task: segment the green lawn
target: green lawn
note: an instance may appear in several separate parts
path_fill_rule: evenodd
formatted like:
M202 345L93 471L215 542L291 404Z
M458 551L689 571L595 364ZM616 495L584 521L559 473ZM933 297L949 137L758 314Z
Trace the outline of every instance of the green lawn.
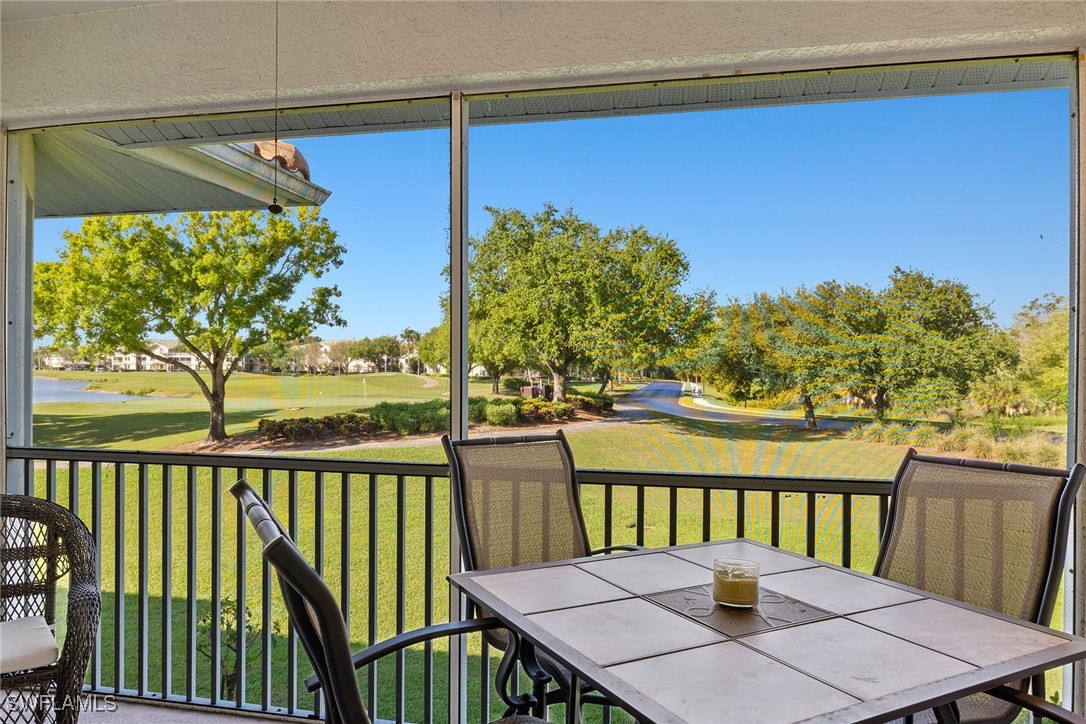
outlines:
M36 375L85 382L103 391L118 392L152 389L157 393L123 402L57 402L34 405L34 437L35 445L116 449L159 450L204 439L208 423L208 407L194 380L184 372L35 372ZM228 434L233 435L255 431L259 419L266 417L275 419L326 415L364 410L381 401L416 401L448 397L448 378L391 373L332 376L301 376L236 373L227 383L226 417ZM471 396L491 395L490 380L472 380L469 388Z
M724 424L659 415L636 422L602 422L568 428L578 467L585 468L889 479L901 460L902 448L849 440L839 432L745 423ZM356 648L369 644L369 573L375 568L377 640L395 634L398 596L407 601L405 628L424 625L425 553L425 480L408 478L403 488L405 573L403 594L397 590L397 479L377 477L377 549L368 549L370 504L368 477L354 476L349 498L350 631ZM35 408L36 444L47 445L158 449L168 440L187 441L204 436L200 398L147 398L124 405L93 403L40 405ZM260 416L313 415L358 408L357 389L365 378L369 399L428 399L446 391L444 379L429 388L421 377L393 374L340 377L269 377L243 374L231 382L228 418L232 432L253 428ZM122 515L115 510L115 469L103 467L102 576L104 595L102 642L112 642L117 600L124 600L125 642L123 652L103 646L103 684L112 686L114 655L124 655L126 687L137 686L139 571L139 472L128 465ZM338 475L325 476L319 510L314 476L298 474L298 544L308 557L316 552L316 530L323 531L322 573L335 592L341 586L341 481ZM161 468L148 468L148 689L161 690L164 562L162 539L164 495ZM184 469L173 468L170 591L173 637L172 690L184 694L187 513ZM226 491L236 472L224 469L218 505L221 512L221 596L235 597L239 576L245 580L247 606L260 606L260 549L253 535L245 533L244 563L239 555L236 507ZM680 491L675 520L671 521L667 489L646 491L645 544L667 546L672 524L679 544L702 539L702 491ZM210 471L202 470L197 480L196 589L200 616L209 611L212 594L212 504ZM448 498L443 479L433 481L433 619L444 620L448 604ZM873 498L856 497L852 507L852 565L869 571L877 544L877 504ZM816 554L832 563L841 561L841 496L816 496ZM326 453L317 456L442 463L444 455L435 442ZM781 494L781 546L806 552L806 494ZM612 543L633 543L637 538L636 490L619 486L614 495ZM737 535L735 493L716 490L710 497L711 538ZM423 699L422 655L420 647L407 655L407 721L421 721ZM746 537L769 542L770 495L754 493L746 497ZM584 509L593 545L603 544L603 490L597 486L584 487ZM287 703L286 640L276 635L272 647L274 704ZM379 717L394 718L393 661L379 665ZM469 721L479 719L480 646L471 640ZM435 645L435 710L443 713L447 676L444 642ZM274 475L272 503L285 521L289 519L286 473ZM123 597L118 598L115 564L120 517L125 524ZM257 655L247 666L247 699L259 702L261 672ZM90 470L80 469L79 513L90 523ZM197 667L198 696L210 695L211 666L201 654ZM60 464L57 473L59 502L67 504L67 468ZM280 631L285 631L285 614L275 594L272 614ZM159 373L158 390L185 378L173 373ZM44 495L46 470L36 471L37 492ZM101 382L104 387L125 384L131 373ZM489 393L489 382L475 383L471 394ZM299 680L310 669L299 649ZM307 709L313 700L299 690L298 705ZM491 714L496 719L501 708L493 703ZM1049 683L1059 690L1056 674Z

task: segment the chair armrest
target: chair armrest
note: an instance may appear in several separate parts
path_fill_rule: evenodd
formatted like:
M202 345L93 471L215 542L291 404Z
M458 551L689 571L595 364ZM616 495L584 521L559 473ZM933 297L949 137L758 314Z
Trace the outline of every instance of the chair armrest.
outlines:
M629 545L614 545L590 551L590 555L609 554L613 552L621 552L645 550L645 546Z
M352 656L352 663L356 670L372 663L385 656L412 645L434 639L454 636L497 628L504 628L504 624L494 618L483 618L435 625L406 632L366 648ZM309 692L317 691L322 685L315 674L304 681L306 688Z
M1034 695L1005 686L1000 686L986 692L990 695L1025 708L1048 719L1064 724L1086 724L1086 718Z

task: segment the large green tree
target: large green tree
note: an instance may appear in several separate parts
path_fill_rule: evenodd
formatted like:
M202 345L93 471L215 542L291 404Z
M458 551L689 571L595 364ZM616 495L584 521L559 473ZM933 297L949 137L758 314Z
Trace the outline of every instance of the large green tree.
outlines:
M710 316L711 295L684 295L680 290L688 271L688 261L671 239L651 235L643 228L617 229L602 235L599 227L568 210L563 212L548 204L532 215L516 209L486 208L493 220L483 237L471 240L469 313L473 358L493 372L523 363L546 367L553 380L555 400L565 399L567 378L576 366L601 370L606 377L616 365L642 366L657 362L701 329Z
M345 250L317 208L301 208L276 217L260 212L183 213L171 219L144 215L86 218L79 232L66 232L58 261L35 264L35 333L103 355L120 348L179 366L191 375L210 406L208 441L225 440L226 382L251 350L270 341L286 342L307 335L318 325L342 325L335 286L313 286L306 298L298 298L299 286L340 265ZM153 336L172 336L209 371L206 377L193 367L155 352L150 341Z
M1017 373L1018 378L1039 406L1053 411L1066 409L1068 400L1069 360L1069 307L1065 296L1047 295L1029 302L1015 317L1011 329L1011 334L1016 343L1020 357Z

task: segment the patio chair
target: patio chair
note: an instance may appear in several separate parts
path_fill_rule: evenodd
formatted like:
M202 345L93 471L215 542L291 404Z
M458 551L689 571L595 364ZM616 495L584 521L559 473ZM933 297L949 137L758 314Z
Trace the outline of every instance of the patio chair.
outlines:
M85 525L76 515L54 503L34 497L0 494L0 642L0 689L6 692L20 691L20 702L9 699L4 708L4 721L46 721L52 718L63 724L77 723L81 708L79 700L100 617L100 595L96 575L94 543ZM55 641L57 582L68 575L66 623L61 650Z
M1070 470L920 455L909 449L892 484L890 514L875 565L876 575L979 607L1044 625L1050 622L1063 571L1072 506L1086 470L1080 463ZM938 712L937 718L974 722L1012 722L1023 707L1056 721L1086 722L1083 718L1045 701L1043 673L1032 678L1032 695L1026 692L1028 680L1002 686L986 694L971 695Z
M246 481L240 480L229 489L241 506L264 545L263 555L276 572L290 623L314 669L315 675L304 681L309 692L325 691L326 721L330 724L368 724L372 721L363 703L355 671L403 648L429 640L480 631L488 631L502 625L495 619L478 619L431 626L402 634L352 655L345 620L332 592L297 549L285 528L266 503ZM508 707L505 717L496 724L547 724L542 720L523 715L535 702L528 696L511 697L499 688L499 694ZM499 670L515 667L515 658L504 658Z
M621 545L591 549L583 515L573 456L565 435L560 429L553 434L491 437L452 441L447 434L441 438L449 462L456 520L460 535L464 565L467 570L484 570L640 549L636 546ZM552 677L559 688L546 694L548 704L569 701L571 672L548 656L525 643L521 657L527 673L536 683L534 695L542 701L546 685ZM507 649L506 632L496 629L483 632L488 643L500 650ZM590 693L581 697L583 703L610 704L604 697Z

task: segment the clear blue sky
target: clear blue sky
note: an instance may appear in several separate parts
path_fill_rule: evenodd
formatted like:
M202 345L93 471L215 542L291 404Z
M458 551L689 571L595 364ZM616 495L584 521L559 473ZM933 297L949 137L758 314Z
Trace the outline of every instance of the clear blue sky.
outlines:
M676 239L691 261L690 288L714 288L721 299L834 279L881 287L895 264L965 281L1006 325L1021 305L1046 292L1067 293L1070 198L1068 90L1054 90L688 113L655 116L482 127L469 132L470 232L481 235L489 219L483 205L538 210L545 201L574 210L604 228L639 225ZM293 140L309 161L315 182L333 192L323 211L348 249L344 266L323 280L340 285L347 328L317 330L326 339L398 333L409 326L423 332L441 319L437 299L445 283L440 273L448 254L448 133L442 130ZM66 221L39 221L35 229L38 258L52 258Z

